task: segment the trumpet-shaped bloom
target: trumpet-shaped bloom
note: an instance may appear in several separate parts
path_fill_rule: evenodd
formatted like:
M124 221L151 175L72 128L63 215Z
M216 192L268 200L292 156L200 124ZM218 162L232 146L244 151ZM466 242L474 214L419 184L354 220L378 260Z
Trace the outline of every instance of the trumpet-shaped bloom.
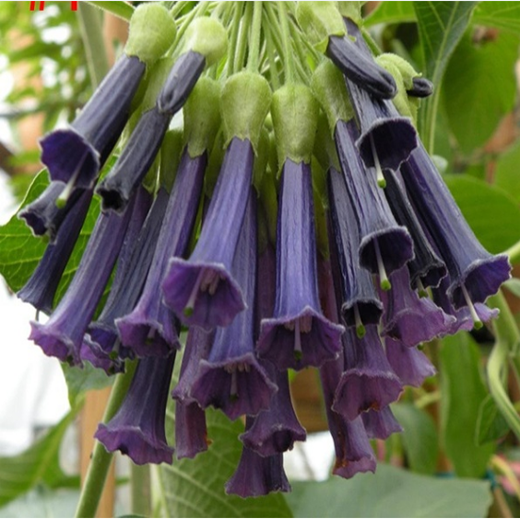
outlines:
M389 406L387 406L377 411L372 409L361 415L361 416L365 430L369 438L376 439L386 439L394 433L398 433L403 431L402 427L398 423Z

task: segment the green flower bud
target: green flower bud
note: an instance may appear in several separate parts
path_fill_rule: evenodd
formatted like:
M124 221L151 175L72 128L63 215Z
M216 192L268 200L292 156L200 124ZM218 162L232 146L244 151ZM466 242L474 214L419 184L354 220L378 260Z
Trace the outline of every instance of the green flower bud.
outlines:
M191 50L202 54L206 59L206 63L208 67L220 60L226 53L228 44L226 31L220 22L213 18L205 17L201 17L195 19L189 26L186 32L186 42L184 46L185 51Z
M257 154L259 140L265 119L270 109L272 96L269 84L263 76L247 71L242 71L228 78L222 90L221 97L221 112L226 146L236 136L243 140L248 138Z
M197 83L187 100L183 108L184 120L184 139L188 146L188 150L190 157L194 158L211 149L220 125L220 87L219 83L208 77L202 77Z
M320 101L321 106L327 117L331 134L333 137L335 129L338 120L347 121L354 117L354 112L350 102L346 88L345 81L341 72L330 60L326 60L316 69L313 75L311 87L315 97Z
M326 51L328 44L329 36L344 36L347 32L341 15L336 6L336 2L326 1L303 1L298 3L296 14L297 19L300 26L307 35L312 44L322 53Z
M410 63L398 55L390 53L385 53L377 56L376 60L379 65L391 72L387 67L393 66L398 69L405 87L407 91L413 88L413 79L423 75L416 71Z
M125 53L129 56L136 56L143 62L150 66L163 56L173 43L176 35L176 26L174 21L170 16L166 8L157 3L143 3L134 12L130 21L128 41L125 47Z
M166 132L161 146L160 155L160 165L159 172L160 184L169 192L171 192L180 161L183 148L183 139L182 130L178 129L173 129Z
M272 105L272 115L280 168L288 157L295 163L305 162L310 164L316 133L319 107L310 89L303 85L286 85L275 92Z

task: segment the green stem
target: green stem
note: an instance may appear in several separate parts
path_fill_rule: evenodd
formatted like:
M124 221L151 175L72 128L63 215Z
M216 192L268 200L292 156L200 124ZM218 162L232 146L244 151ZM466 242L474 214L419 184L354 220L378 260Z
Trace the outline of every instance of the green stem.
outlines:
M278 8L278 15L281 32L282 43L283 45L285 57L284 65L285 73L285 81L287 84L295 82L295 76L294 63L292 57L292 53L288 20L288 11L284 2L278 0L277 4Z
M234 73L240 71L244 65L245 56L248 45L248 34L251 26L251 22L253 14L253 8L248 1L245 5L245 10L241 21L237 45L235 51L233 69Z
M254 1L253 18L248 59L247 67L250 72L256 72L258 71L260 55L260 48L262 24L263 6L261 1Z
M109 66L103 39L102 28L102 18L101 13L86 2L79 2L78 9L78 14L80 30L84 46L91 83L94 89L99 85L109 70Z
M151 517L151 483L150 466L148 465L138 466L132 463L131 470L131 489L132 511L133 514L146 518Z
M508 249L505 253L509 256L509 260L511 264L511 265L515 265L519 263L520 263L520 241L519 241Z
M226 66L226 75L232 75L234 71L233 69L234 63L233 57L234 57L237 45L241 18L243 13L243 2L239 2L234 4L234 11L232 24L231 28L231 32L229 50Z
M89 1L85 2L81 2L77 5L79 6L83 3L87 3L92 5L100 9L110 13L126 21L129 21L134 11L134 7L130 4L126 2L122 1Z
M95 441L92 457L87 472L77 508L75 518L91 518L95 517L113 455L107 451L103 445L97 441ZM134 374L137 362L127 363L126 372L117 376L111 392L110 397L103 418L104 423L108 422L117 412L126 395Z
M277 63L276 58L271 27L267 26L265 31L266 47L267 54L269 66L269 71L271 82L275 91L280 87L280 82L278 66L278 61Z

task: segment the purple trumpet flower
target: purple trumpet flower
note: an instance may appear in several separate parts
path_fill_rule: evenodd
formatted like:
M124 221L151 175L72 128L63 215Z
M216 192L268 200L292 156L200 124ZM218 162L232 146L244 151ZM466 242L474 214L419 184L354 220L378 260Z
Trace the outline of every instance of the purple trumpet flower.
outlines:
M175 411L175 431L176 455L178 459L187 458L193 458L199 453L207 450L209 442L207 435L207 431L205 413L197 402L185 402L177 401Z
M331 168L328 174L328 187L330 206L331 228L329 234L330 239L331 257L335 271L337 298L341 305L341 315L347 327L356 327L358 335L364 336L364 324L378 324L382 314L382 305L379 299L369 271L360 266L358 253L361 239L353 208L347 192L343 175Z
M391 403L397 400L402 390L402 386L387 360L376 326L370 324L366 329L366 334L363 339L358 338L352 329L348 329L343 337L344 354L345 358L344 365L345 369L337 386L333 405L333 409L348 420L353 421L361 413L371 409L380 410Z
M204 56L194 51L190 51L177 59L160 93L155 107L143 114L132 134L124 150L108 176L100 184L96 191L103 199L102 205L104 210L109 209L120 211L125 207L131 195L139 185L152 165L159 150L173 115L181 108L195 85L204 68L206 61Z
M410 154L417 146L417 134L410 119L400 116L393 104L389 101L374 98L363 88L346 78L348 91L360 130L360 136L355 143L367 168L374 167L378 172L377 179L381 179L381 169L398 169L401 163L407 160ZM354 45L369 59L373 60L371 52L367 47L357 25L349 19L345 19L348 34L356 38Z
M218 328L207 360L201 360L197 376L192 387L191 394L203 409L210 405L221 409L232 421L242 415L256 415L262 410L268 409L271 397L278 389L269 378L267 373L256 358L254 340L254 308L256 269L256 207L253 188L250 187L249 201L242 227L232 267L232 274L242 289L243 295L248 308L236 316L231 324L225 328Z
M414 256L412 240L406 228L397 224L382 191L377 185L374 170L365 170L354 145L355 140L358 133L354 121L345 122L340 120L336 125L335 136L336 147L347 189L356 217L362 239L359 245L359 255L360 265L375 274L379 274L381 286L385 289L389 289L387 275L406 264Z
M145 70L145 64L136 57L124 54L113 67L84 108L72 123L68 129L51 132L41 140L42 160L49 170L51 179L61 181L68 185L67 192L76 187L92 188L98 176L99 171L115 145L129 117L131 103Z
M401 168L402 178L413 206L434 242L447 267L451 282L447 293L456 310L467 305L471 310L474 321L479 322L474 309L474 303L482 303L491 295L496 293L503 282L509 278L511 267L506 255L492 255L483 248L473 233L424 147L421 145Z
M125 232L129 222L133 208L133 203L123 215L109 214L100 214L77 271L67 291L48 321L44 324L31 322L31 333L30 338L43 349L44 353L70 363L81 365L80 350L84 334L100 300L122 245Z
M242 223L245 214L252 178L254 154L250 141L234 137L228 146L220 173L198 242L189 260L184 260L177 255L171 260L163 283L164 301L185 323L209 329L216 326L223 327L229 325L237 313L245 309L246 305L240 286L230 273Z
M416 387L420 387L426 378L435 375L436 370L425 354L421 351L414 347L408 347L401 341L386 337L385 342L387 358L394 371L404 385Z
M370 410L363 414L361 416L366 432L369 438L376 439L386 439L394 433L398 433L403 431L403 429L397 421L389 406L387 406L378 411L374 410Z
M252 418L246 431L239 438L245 446L253 450L263 457L271 456L277 453L282 453L292 449L295 441L304 441L306 437L306 432L297 419L291 400L287 371L281 372L267 361L263 365L272 381L276 384L278 390L272 397L268 409L260 412L257 416Z
M385 191L386 198L395 217L397 222L407 228L413 239L415 257L408 264L408 268L410 272L412 286L423 292L426 287L437 287L442 279L447 275L447 270L444 263L435 252L423 230L406 194L404 187L393 171L385 170L385 177L387 184Z
M326 360L336 358L341 349L340 337L344 329L326 319L321 312L318 293L313 199L310 166L302 162L297 164L287 158L283 168L278 216L277 247L277 286L274 317L261 321L261 333L257 347L259 355L273 362L280 371L292 368L298 370L310 365L319 366Z
M434 90L434 86L432 82L426 78L420 77L414 77L412 81L413 85L411 89L407 91L407 95L413 97L420 98L424 98L428 97L432 95Z
M32 304L38 310L50 314L52 310L54 298L61 279L78 238L89 208L92 197L92 191L84 190L75 206L75 210L66 216L54 243L48 245L42 258L30 278L17 295L22 301Z
M161 187L158 192L156 197L143 225L136 237L131 229L134 224L142 225L142 219L137 216L132 221L127 232L108 299L100 315L95 322L90 324L82 348L82 357L95 365L106 370L108 362L108 369L111 373L113 368L122 368L121 359L127 357L133 357L133 352L125 345L121 345L115 320L133 310L141 294L152 259L152 253L155 249L169 197L167 190Z
M225 485L226 494L234 494L246 498L266 495L272 492L289 492L291 488L286 476L283 466L283 454L279 453L269 456L263 457L254 451L244 446L239 463L234 474Z
M172 348L178 348L179 344L177 332L176 319L172 311L163 302L160 296L160 288L171 256L179 257L185 254L194 224L203 182L203 177L207 162L207 153L191 158L186 148L183 153L168 204L147 278L137 305L127 314L117 318L115 322L123 345L132 348L136 355L141 356L155 355L160 356L167 356Z
M168 446L165 434L165 417L168 391L172 375L175 358L175 351L166 360L161 358L147 358L139 361L134 377L124 401L116 415L106 424L99 424L95 437L111 452L118 450L130 457L134 463L140 465L150 463L159 464L163 462L172 464L173 449Z
M384 311L382 321L383 325L382 336L398 339L406 346L413 347L423 342L429 341L436 337L445 336L449 331L451 326L455 320L438 307L427 297L421 298L410 286L410 276L406 266L391 274L392 289L387 292L379 292L384 306Z

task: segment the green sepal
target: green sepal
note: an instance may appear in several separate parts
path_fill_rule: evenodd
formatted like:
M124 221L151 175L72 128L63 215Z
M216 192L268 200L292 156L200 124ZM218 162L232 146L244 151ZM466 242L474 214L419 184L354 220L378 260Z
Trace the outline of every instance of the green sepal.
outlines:
M258 147L258 152L257 156L254 161L253 178L253 184L259 194L260 190L260 186L267 167L268 166L270 145L269 134L268 130L264 127L261 132Z
M159 179L160 186L165 188L170 193L174 183L181 157L184 144L183 141L183 134L181 129L173 129L167 131L163 140L160 151L160 156Z
M188 98L183 108L184 122L184 140L188 147L188 152L190 157L194 158L203 154L205 150L210 150L212 147L221 123L220 114L220 84L212 78L206 77L202 77L198 81L192 92Z
M327 117L332 137L338 120L348 121L354 117L354 112L348 96L344 78L339 69L329 60L325 60L314 72L312 79L311 87L315 97L320 102L321 106Z
M327 171L332 166L338 171L340 171L340 166L334 141L334 139L329 127L328 120L324 112L320 112L318 120L317 130L313 153L322 168Z
M140 5L134 12L130 21L128 39L124 51L129 56L136 56L148 66L152 65L160 58L164 55L174 42L176 35L176 26L174 21L170 16L167 9L158 3L147 2Z
M204 178L204 193L209 199L211 197L219 175L221 166L223 162L225 154L224 137L222 130L220 130L216 137L212 148L209 154L208 164Z
M277 147L279 165L282 166L287 158L296 163L304 162L310 164L315 139L319 110L319 106L310 89L302 84L290 84L284 86L274 93L271 112L272 116Z
M365 2L361 1L337 1L339 13L345 18L349 18L353 21L358 25L362 24L362 15L361 8Z
M226 147L235 136L243 140L248 139L251 143L257 156L258 143L265 119L270 109L272 96L269 84L265 78L259 74L247 71L242 71L228 78L222 90L221 97L221 111Z
M376 62L381 66L386 69L386 67L392 65L398 69L399 71L406 90L411 90L413 87L413 79L422 76L422 74L416 71L410 63L398 55L391 53L384 53L375 58Z
M323 258L328 259L330 255L329 247L327 221L327 215L328 201L326 187L326 171L323 170L317 160L313 158L311 168L312 172L313 194L316 232L316 237L317 247L319 252Z
M199 53L206 57L206 64L208 67L219 61L226 53L228 44L227 33L222 24L216 18L200 17L191 22L186 32L184 49L186 52L191 50Z
M344 36L347 32L341 15L336 6L336 2L328 1L303 1L298 3L296 14L297 19L300 26L306 34L310 41L319 52L325 53L330 36Z

